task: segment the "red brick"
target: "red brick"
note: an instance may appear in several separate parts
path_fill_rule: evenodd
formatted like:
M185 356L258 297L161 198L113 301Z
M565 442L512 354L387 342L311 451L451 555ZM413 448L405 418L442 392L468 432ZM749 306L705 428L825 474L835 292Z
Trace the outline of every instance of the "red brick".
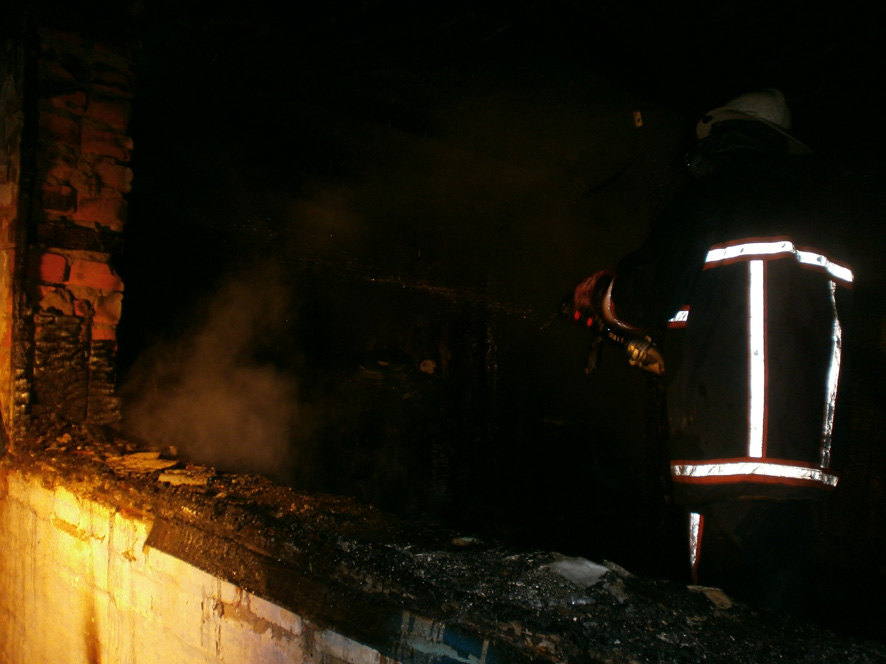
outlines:
M109 265L105 263L83 259L73 259L67 283L72 285L81 286L108 291L123 291L122 281L119 276L115 274Z
M102 197L101 181L90 162L84 159L78 163L78 168L70 174L68 184L77 190L79 199L82 200L94 199Z
M121 98L132 100L135 96L133 92L126 89L108 85L96 84L91 86L93 90L104 97Z
M38 308L42 311L57 311L63 315L74 315L74 309L72 305L72 296L68 291L62 288L47 286L40 286L38 289Z
M13 207L6 209L0 209L0 250L12 249L17 246L16 240L17 212Z
M32 254L29 258L29 275L33 278L45 283L61 283L65 281L67 270L67 262L64 256L58 254L48 253Z
M94 223L107 227L113 230L122 230L126 220L127 210L127 204L121 193L111 190L107 190L102 196L97 198L81 198L78 203L77 211L73 214L73 218L78 224Z
M87 102L86 113L87 116L113 129L121 130L125 130L128 125L130 114L130 106L128 102L124 100L90 95Z
M12 205L16 198L17 189L15 182L6 182L4 183L0 183L0 207Z
M89 318L93 313L93 306L89 301L77 298L73 302L73 312L78 316L82 318Z
M130 44L125 42L103 42L94 43L92 55L93 59L97 61L102 61L118 68L123 68L131 65L132 55L132 49Z
M91 329L91 337L93 341L116 341L116 335L115 328L101 325L93 325Z
M40 62L40 75L45 78L50 77L58 80L77 81L79 78L62 63L57 61L50 61L43 59Z
M40 138L47 140L58 141L69 145L76 148L80 146L80 127L78 123L69 118L63 117L55 113L43 111L39 113L39 118Z
M97 161L94 165L94 169L101 181L102 185L109 187L121 192L129 192L131 189L131 185L133 174L131 169L114 161L104 159Z
M61 47L60 50L67 51L82 46L84 42L82 38L74 33L63 31L58 29L41 26L38 30L41 40L41 45L44 51Z
M57 183L67 182L77 165L75 156L65 151L57 144L52 144L47 151L46 158L48 163L45 165L47 181Z
M95 62L92 67L91 76L91 83L94 89L109 93L110 96L118 96L131 97L133 88L133 76L131 72L109 63L99 62Z
M63 213L73 213L77 208L77 192L70 187L63 185L54 185L44 184L42 190L42 205L45 210Z
M105 296L100 296L95 300L93 323L99 325L109 325L114 326L119 322L122 312L122 303L123 295L119 292L115 292Z
M43 105L43 110L51 112L54 110L77 114L81 114L85 111L87 97L85 91L78 90L65 93L61 93L42 100Z
M120 162L129 162L133 146L131 138L125 135L91 128L83 128L81 136L81 150L83 154L92 154L114 158Z

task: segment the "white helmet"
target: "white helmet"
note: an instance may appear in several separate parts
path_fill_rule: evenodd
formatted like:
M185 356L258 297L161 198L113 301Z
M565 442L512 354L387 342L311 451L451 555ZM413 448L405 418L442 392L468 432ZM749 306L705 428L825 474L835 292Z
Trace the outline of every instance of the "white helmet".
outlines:
M714 125L727 120L741 120L762 122L785 136L789 139L790 152L803 154L812 152L789 133L791 125L791 113L783 93L776 88L768 88L759 91L743 94L731 100L724 105L708 112L697 124L696 133L699 140L709 136Z

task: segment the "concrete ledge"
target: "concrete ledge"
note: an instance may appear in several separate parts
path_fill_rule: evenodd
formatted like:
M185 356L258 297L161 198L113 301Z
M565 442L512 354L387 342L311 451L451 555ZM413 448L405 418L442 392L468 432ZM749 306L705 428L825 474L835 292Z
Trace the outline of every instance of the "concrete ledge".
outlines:
M0 660L5 662L48 661L275 661L448 664L461 663L708 661L738 662L799 661L867 662L886 657L886 645L849 640L782 615L755 613L716 591L636 577L612 564L601 565L544 551L521 551L427 525L405 522L341 497L307 494L252 476L230 475L139 450L113 436L85 438L68 434L43 441L43 448L9 454L0 463ZM68 648L48 644L47 633L80 645Z

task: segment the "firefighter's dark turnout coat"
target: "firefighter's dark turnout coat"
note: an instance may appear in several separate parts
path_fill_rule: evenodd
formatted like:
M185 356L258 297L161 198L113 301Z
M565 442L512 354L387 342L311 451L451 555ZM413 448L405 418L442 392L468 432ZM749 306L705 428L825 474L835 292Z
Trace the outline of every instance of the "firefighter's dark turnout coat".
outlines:
M813 156L788 154L787 139L758 122L723 122L692 158L700 177L686 185L660 217L641 248L621 261L611 289L611 311L619 321L641 328L670 326L664 349L668 368L671 472L676 499L694 506L721 499L807 497L826 493L839 482L833 465L835 409L839 388L843 336L853 279L851 262L842 247L847 221L837 217L813 171Z

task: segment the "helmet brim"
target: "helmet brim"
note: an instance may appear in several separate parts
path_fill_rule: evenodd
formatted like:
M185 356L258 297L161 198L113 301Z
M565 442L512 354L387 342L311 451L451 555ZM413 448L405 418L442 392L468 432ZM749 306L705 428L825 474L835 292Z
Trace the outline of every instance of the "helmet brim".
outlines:
M708 137L715 125L725 121L735 120L759 122L764 124L786 137L789 145L789 153L794 154L811 154L812 150L798 140L790 133L785 128L763 119L755 115L725 107L710 110L698 123L696 129L696 136L700 140Z

